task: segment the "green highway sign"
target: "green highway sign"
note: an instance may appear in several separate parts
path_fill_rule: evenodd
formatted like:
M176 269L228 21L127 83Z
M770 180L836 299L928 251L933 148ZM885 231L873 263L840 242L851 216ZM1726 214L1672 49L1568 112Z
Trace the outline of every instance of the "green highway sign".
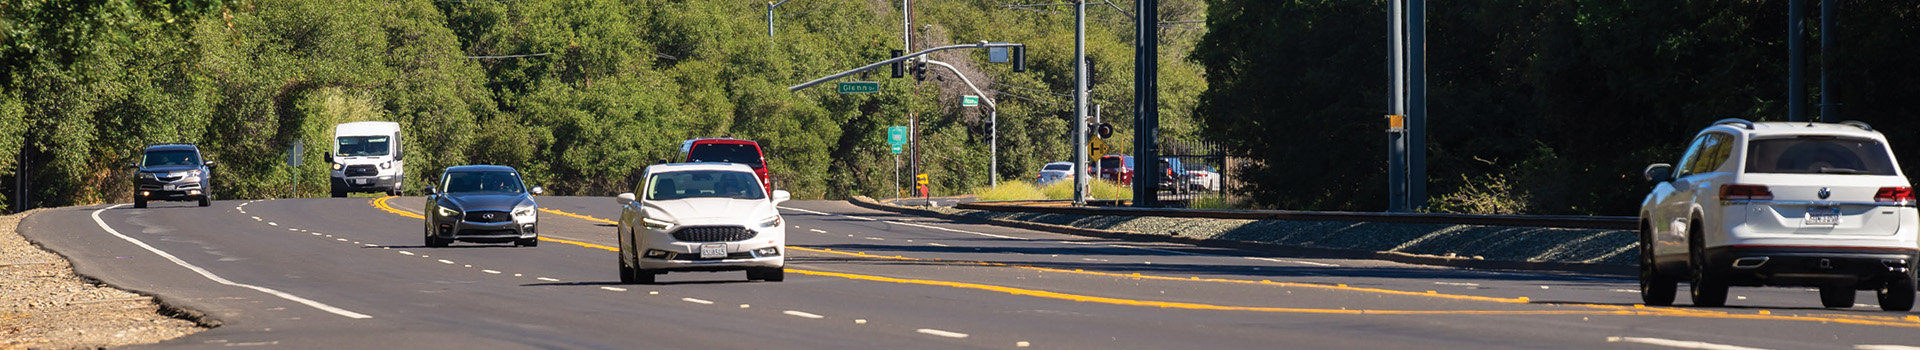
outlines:
M853 82L842 82L838 83L838 92L843 94L852 93L873 93L879 91L879 87L877 82L867 81L855 81Z
M888 130L888 144L896 146L895 153L899 153L898 148L899 145L903 145L907 143L907 128L903 126L891 126Z
M972 95L964 95L962 101L962 107L973 107L978 106L979 102L979 97Z
M900 144L890 144L891 153L895 154L899 154L903 153L904 149L904 145Z

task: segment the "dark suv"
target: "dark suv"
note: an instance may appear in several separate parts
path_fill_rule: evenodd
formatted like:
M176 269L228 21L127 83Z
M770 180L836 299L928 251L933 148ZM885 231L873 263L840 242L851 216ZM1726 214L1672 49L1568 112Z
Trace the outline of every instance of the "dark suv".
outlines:
M134 208L145 208L149 200L172 201L198 201L198 206L205 207L210 205L211 197L211 168L215 162L206 160L198 147L191 144L160 144L147 146L144 150L140 161L128 164L129 168L137 169L134 179Z

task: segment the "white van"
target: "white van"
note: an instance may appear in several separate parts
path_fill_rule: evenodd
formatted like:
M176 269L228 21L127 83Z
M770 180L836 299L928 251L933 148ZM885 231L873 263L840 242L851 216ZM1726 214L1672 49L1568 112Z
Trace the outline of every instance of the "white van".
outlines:
M331 163L331 197L342 197L351 192L382 192L389 195L402 195L404 172L402 138L400 124L393 122L370 122L348 123L337 125L332 150L326 154L326 161Z

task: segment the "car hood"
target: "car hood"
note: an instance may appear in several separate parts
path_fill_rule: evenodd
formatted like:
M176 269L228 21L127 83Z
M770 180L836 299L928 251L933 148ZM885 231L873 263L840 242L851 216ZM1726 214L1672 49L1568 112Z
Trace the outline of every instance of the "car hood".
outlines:
M702 198L657 201L649 201L644 204L650 217L670 220L682 225L711 224L735 224L746 225L777 214L772 202L764 199Z
M510 211L523 203L533 205L532 199L522 194L492 193L472 193L470 194L451 194L443 196L443 200L451 202L455 206L465 211L480 210L491 210Z

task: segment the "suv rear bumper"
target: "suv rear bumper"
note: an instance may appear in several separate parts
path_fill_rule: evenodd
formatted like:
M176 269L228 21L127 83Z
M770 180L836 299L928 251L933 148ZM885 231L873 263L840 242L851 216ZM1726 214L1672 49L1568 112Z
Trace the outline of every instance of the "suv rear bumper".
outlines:
M1916 269L1920 269L1920 251L1898 248L1755 246L1727 246L1707 249L1706 254L1709 264L1733 286L1849 286L1862 289L1875 288L1895 278L1914 278Z

